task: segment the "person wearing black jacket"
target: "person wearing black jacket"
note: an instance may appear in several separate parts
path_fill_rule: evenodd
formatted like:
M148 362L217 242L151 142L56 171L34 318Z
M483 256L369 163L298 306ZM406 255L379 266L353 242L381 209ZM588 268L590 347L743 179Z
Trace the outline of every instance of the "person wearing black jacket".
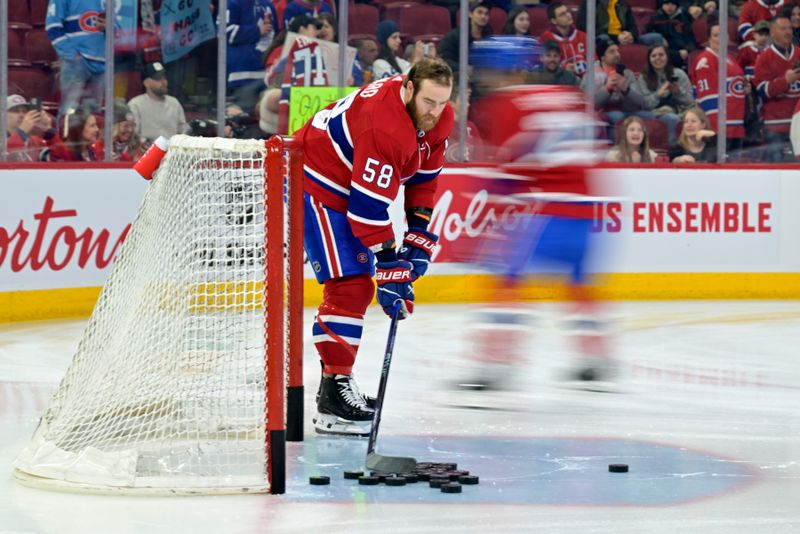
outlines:
M660 6L658 11L654 13L647 27L647 32L655 32L663 36L667 41L670 58L675 66L680 67L685 65L689 55L696 47L692 25L692 20L689 14L678 5L678 0L660 0Z
M469 8L470 30L468 41L470 46L474 41L483 39L493 34L489 22L489 11L492 4L484 0L473 0L470 4ZM460 28L454 28L445 35L440 45L438 55L450 66L454 73L457 73L459 69L459 32Z

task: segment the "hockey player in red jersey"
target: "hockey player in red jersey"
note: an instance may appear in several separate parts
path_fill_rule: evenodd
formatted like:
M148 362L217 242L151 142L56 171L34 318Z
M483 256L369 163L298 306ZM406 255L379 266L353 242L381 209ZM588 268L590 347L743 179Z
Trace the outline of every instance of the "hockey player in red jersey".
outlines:
M792 29L790 19L783 15L778 15L770 22L770 34L772 43L759 57L756 63L754 83L763 103L762 116L764 120L766 141L769 146L767 157L772 162L790 161L794 159L786 152L789 148L789 132L793 111L800 96L800 50L792 44Z
M756 23L763 20L769 21L779 13L786 4L785 0L747 0L740 12L739 17L738 33L743 43L753 39L753 29Z
M591 159L590 144L598 125L594 117L587 115L585 95L575 87L522 85L525 74L536 61L537 46L519 37L493 37L474 44L470 56L476 82L482 93L474 105L475 119L498 166L496 173L483 180L495 213L512 213L507 222L486 230L474 248L474 262L496 274L496 283L490 291L494 298L491 306L478 311L472 330L474 343L469 353L473 369L455 383L461 405L484 406L498 400L487 391L503 392L512 388L531 352L527 339L531 329L530 314L519 302L524 284L530 275L553 274L566 279L570 315L581 316L580 329L569 329L572 353L568 363L570 370L563 378L585 389L607 389L615 374L615 364L609 356L606 338L598 327L598 305L587 288L589 254L595 237L590 231L594 218L596 193L588 172Z
M425 273L439 237L428 231L437 177L443 166L447 139L453 126L453 112L448 103L452 87L452 71L441 59L425 58L416 64L406 76L399 75L374 82L321 110L296 134L304 146L305 202L305 248L318 282L324 285L323 301L312 329L314 341L323 366L314 425L317 432L358 435L368 435L373 414L374 401L360 393L352 377L352 371L362 332L364 314L375 293L374 274L378 285L378 301L388 315L397 301L401 302L403 318L412 313L414 297L412 282ZM398 251L388 209L405 184L404 204L408 225L402 245Z
M718 111L719 107L718 80L718 56L720 28L718 20L712 19L708 25L709 44L707 48L697 56L690 70L690 78L695 89L697 105L708 115L712 130L718 133ZM727 108L726 122L727 150L732 151L741 149L745 131L744 124L745 98L750 89L749 83L746 82L743 70L729 53L726 58L726 104Z

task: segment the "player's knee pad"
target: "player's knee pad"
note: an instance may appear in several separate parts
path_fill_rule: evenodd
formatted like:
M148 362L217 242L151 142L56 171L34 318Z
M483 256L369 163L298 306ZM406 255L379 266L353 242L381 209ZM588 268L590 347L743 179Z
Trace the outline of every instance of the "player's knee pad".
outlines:
M328 305L353 314L359 314L362 318L374 296L375 290L375 286L371 276L364 274L330 279L325 282L324 286L323 305Z

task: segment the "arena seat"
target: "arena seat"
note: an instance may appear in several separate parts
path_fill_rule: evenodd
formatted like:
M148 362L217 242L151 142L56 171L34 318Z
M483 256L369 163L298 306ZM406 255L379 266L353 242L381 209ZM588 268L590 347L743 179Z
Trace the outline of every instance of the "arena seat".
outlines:
M647 62L648 47L646 45L638 44L628 44L619 47L621 58L621 62L629 69L638 75L644 68Z
M375 30L379 22L379 11L377 7L365 4L351 4L348 8L348 30L350 35L359 34L375 36Z
M8 31L8 63L12 66L29 66L30 64L28 57L27 51L23 45L21 35L16 31Z
M30 0L30 18L31 24L35 27L44 27L45 25L46 16L48 4L48 0Z
M51 66L57 62L59 58L50 41L45 30L41 29L34 29L27 32L25 39L25 43L31 63L36 65Z
M410 35L441 34L445 34L451 29L450 20L450 13L446 8L438 6L420 4L411 6L401 11L396 21L402 33Z
M540 7L528 7L527 9L531 22L530 31L532 35L538 38L547 28L550 21L549 20L546 7Z
M8 4L8 25L9 29L29 29L32 27L29 6L27 0L14 0Z
M490 10L490 17L489 24L495 34L501 34L504 25L508 15L504 10L498 7L493 6Z
M34 97L38 97L42 100L52 100L53 88L54 87L52 76L47 72L39 67L34 66L28 67L23 66L17 67L9 66L8 73L8 90L9 94L17 93L22 95L29 100Z

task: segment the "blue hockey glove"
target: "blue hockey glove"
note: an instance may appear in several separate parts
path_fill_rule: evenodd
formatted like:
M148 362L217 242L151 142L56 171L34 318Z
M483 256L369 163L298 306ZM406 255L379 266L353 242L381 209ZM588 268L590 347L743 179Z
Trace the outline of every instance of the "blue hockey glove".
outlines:
M412 263L413 267L412 276L413 281L425 274L431 261L431 258L438 242L438 236L425 230L417 229L412 229L407 232L397 257Z
M409 261L376 262L377 299L386 314L391 316L395 302L401 301L400 319L405 318L413 312L414 294L412 284L412 272L413 266Z

